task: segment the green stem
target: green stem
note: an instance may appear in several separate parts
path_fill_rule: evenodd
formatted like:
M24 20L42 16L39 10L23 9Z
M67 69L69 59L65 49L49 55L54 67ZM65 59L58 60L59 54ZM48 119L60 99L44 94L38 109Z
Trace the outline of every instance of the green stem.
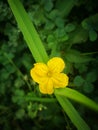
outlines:
M83 53L80 55L90 55L97 54L98 52L97 50L96 52L93 52Z
M27 102L28 100L31 101L44 102L51 102L49 103L53 102L55 102L58 101L54 98L50 99L52 98L44 98L32 97L26 97Z

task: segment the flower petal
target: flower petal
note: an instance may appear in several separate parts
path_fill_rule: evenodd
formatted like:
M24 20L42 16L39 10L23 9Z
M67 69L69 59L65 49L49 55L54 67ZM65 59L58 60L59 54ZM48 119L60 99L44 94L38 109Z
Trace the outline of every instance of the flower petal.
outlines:
M55 58L50 59L47 64L49 68L49 70L53 72L53 73L57 72L55 73L61 73L59 72L63 71L64 67L65 69L65 64L63 60L64 59L62 59L58 57L53 57Z
M34 63L34 68L36 72L39 76L45 76L47 74L48 70L48 68L46 64L42 63L36 63L35 65Z
M48 79L39 85L40 92L44 94L52 94L54 92L53 85L53 84L52 80L48 78Z
M67 86L68 84L69 78L66 74L62 73L57 74L59 73L57 73L53 75L52 79L54 87L55 88L63 88Z
M46 65L43 63L38 63L34 64L34 69L33 67L30 71L30 74L33 80L38 83L43 82L44 78L45 78L48 71L48 69L47 65Z

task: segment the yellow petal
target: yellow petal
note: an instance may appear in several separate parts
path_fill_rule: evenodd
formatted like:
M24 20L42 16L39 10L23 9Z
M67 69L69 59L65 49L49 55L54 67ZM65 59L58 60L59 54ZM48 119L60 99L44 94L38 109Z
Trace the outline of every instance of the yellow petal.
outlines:
M43 81L43 77L44 78L47 76L48 68L46 64L42 63L38 63L34 64L34 69L33 67L30 71L30 74L32 78L35 82L39 83Z
M38 74L37 76L35 69L34 68L30 70L30 74L32 78L35 82L40 83L40 78Z
M53 87L53 83L51 79L47 79L47 80L40 84L39 87L41 93L46 94L52 94L54 91Z
M36 73L40 76L45 76L47 74L48 70L48 68L46 64L42 63L36 63L35 65L34 63L34 68Z
M62 59L58 57L53 57L55 58L50 59L47 64L49 68L49 70L53 72L54 73L61 73L59 72L63 71L64 67L65 69L65 64L63 60L64 59Z
M58 73L55 73L52 78L53 84L55 89L56 88L63 88L67 86L68 84L69 78L66 74L62 73L56 74Z

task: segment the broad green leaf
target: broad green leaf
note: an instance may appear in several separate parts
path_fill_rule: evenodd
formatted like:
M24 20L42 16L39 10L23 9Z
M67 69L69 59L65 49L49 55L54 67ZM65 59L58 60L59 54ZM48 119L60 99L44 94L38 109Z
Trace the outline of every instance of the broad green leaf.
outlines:
M86 124L86 123L80 116L76 110L70 102L66 97L59 95L55 90L55 95L58 100L60 104L63 108L65 112L66 112L68 116L76 127L77 127L78 130L90 130L89 126Z
M69 88L66 88L62 89L55 89L55 94L57 94L61 96L64 96L75 101L85 105L86 106L98 112L98 104L84 95L75 90Z
M37 62L47 62L48 58L47 54L43 45L37 32L35 29L35 26L34 28L33 24L29 18L29 17L26 12L23 6L19 0L8 0L8 2L12 10L17 22L19 27L23 34L29 48L33 56Z

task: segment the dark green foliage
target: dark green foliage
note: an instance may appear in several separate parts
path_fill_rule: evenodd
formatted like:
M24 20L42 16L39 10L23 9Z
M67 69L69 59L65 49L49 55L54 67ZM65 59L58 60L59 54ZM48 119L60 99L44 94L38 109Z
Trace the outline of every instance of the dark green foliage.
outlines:
M81 92L90 97L98 103L98 82L98 44L98 9L97 0L88 0L84 1L80 0L63 0L61 3L61 0L43 0L30 0L28 1L22 0L23 4L36 28L50 57L57 56L61 56L65 61L66 65L65 72L69 75L70 81L69 87L76 89ZM56 98L53 96L43 95L39 93L38 87L35 82L32 81L29 72L35 62L29 50L21 33L10 9L6 1L0 1L0 130L13 130L11 129L19 130L52 130L56 129L69 130L75 130L74 126L71 123L57 103L57 102L51 99ZM82 115L92 130L98 130L98 121L97 123L98 114L94 113L87 109L81 107L76 104L76 106L79 110L80 115ZM43 100L46 98L50 98L51 100Z

